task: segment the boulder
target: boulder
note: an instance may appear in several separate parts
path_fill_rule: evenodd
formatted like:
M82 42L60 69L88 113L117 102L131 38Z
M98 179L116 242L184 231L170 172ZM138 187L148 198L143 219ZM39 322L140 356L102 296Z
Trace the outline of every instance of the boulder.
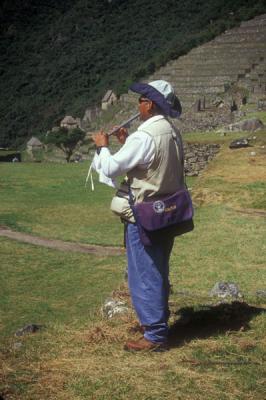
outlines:
M266 111L266 99L259 99L258 102L258 110L262 111Z
M254 119L249 119L245 120L229 125L229 128L227 128L231 131L248 131L253 132L264 128L264 125L262 121L256 118L252 118Z
M256 291L256 295L259 297L266 298L266 289L260 289Z
M102 312L105 317L111 319L109 318L113 318L116 315L122 314L126 314L129 310L125 302L124 302L120 300L116 300L112 298L107 298L102 307Z
M23 336L29 333L34 333L38 331L42 328L43 328L43 325L33 324L28 324L21 328L16 331L15 336Z
M237 139L231 142L229 146L230 149L236 149L248 147L250 146L249 141L249 139L245 138L240 138L238 139Z
M238 286L234 283L230 282L217 282L211 290L210 292L210 296L216 296L224 299L229 297L230 298L240 298L243 296L242 295L239 290Z

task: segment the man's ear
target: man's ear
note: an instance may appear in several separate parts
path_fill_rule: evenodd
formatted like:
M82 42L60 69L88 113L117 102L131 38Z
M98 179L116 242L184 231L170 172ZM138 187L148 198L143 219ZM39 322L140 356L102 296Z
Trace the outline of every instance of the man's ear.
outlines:
M155 105L156 104L151 101L148 101L147 104L147 109L150 113L153 109L154 110Z
M148 110L152 112L153 113L157 113L155 114L159 113L159 109L156 103L155 103L151 101L151 108Z

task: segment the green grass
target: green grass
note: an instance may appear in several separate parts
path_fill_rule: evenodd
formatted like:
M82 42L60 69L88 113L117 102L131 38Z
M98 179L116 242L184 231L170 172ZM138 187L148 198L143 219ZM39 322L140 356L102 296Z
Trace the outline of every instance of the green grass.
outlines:
M184 134L184 140L190 143L213 143L223 145L229 145L233 140L244 137L245 138L251 138L254 136L256 137L256 141L252 140L251 139L250 144L252 146L260 143L265 145L266 137L266 132L263 128L263 130L253 133L245 131L226 132L225 137L223 133L218 132L214 131L206 132L192 132ZM253 112L249 117L253 117Z
M190 322L180 326L173 337L175 343L170 352L161 354L130 354L123 351L123 344L129 336L128 329L133 323L134 314L106 321L99 312L104 300L117 288L116 296L128 300L127 291L123 284L123 272L126 261L125 256L111 257L98 257L75 253L71 254L20 243L4 238L0 239L1 256L0 273L0 394L7 400L29 399L34 400L50 399L141 400L173 399L200 400L262 400L264 395L265 359L265 315L261 312L265 305L265 299L256 295L257 290L265 289L265 219L254 212L263 207L261 200L264 189L263 166L264 155L260 154L259 145L254 146L258 156L251 162L248 149L230 152L225 143L220 153L199 178L189 181L196 206L194 231L176 240L171 259L171 281L173 292L170 298L171 317L170 322L173 328L184 315ZM1 223L15 229L52 238L108 245L122 245L122 226L108 209L113 190L97 183L95 193L83 188L88 165L82 164L61 165L53 164L2 164L0 166L1 203ZM238 304L233 314L229 303L221 311L215 298L209 297L209 292L217 281L237 282L246 302ZM40 332L22 337L14 337L16 330L29 323L37 323L45 326ZM257 307L257 311L252 311L251 306Z
M88 167L88 163L63 165L53 164L23 164L15 165L8 163L2 163L0 183L1 187L1 212L0 223L11 227L15 227L21 231L28 232L46 237L58 238L71 241L109 245L120 245L122 240L120 222L113 216L109 210L110 203L114 190L101 184L97 185L94 193L90 188L84 187Z
M84 187L89 163L76 164L29 164L21 163L17 164L5 163L0 164L0 186L1 190L0 199L1 203L0 216L0 224L25 232L52 238L87 243L120 246L123 240L122 225L110 210L110 203L115 190L97 182L98 178L94 174L94 178L96 187L95 192L91 191L90 182L86 188ZM188 185L194 179L188 179Z
M117 265L118 261L116 257L107 259L76 253L65 253L34 246L22 244L0 238L1 248L1 312L0 327L4 336L10 336L20 327L28 323L40 323L48 326L52 326L58 323L71 327L79 327L94 319L93 313L99 308L105 297L109 294L111 289L117 286L121 279L123 268L123 262Z

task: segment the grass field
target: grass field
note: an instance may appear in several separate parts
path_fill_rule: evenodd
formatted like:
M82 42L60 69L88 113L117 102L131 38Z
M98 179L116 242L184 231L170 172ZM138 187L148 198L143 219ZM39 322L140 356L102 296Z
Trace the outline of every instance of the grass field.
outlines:
M265 134L261 134L252 149L228 150L228 137L219 138L223 145L221 152L200 177L190 182L195 205L195 230L176 240L171 260L171 280L173 291L170 301L171 312L171 351L160 354L132 354L124 352L123 345L135 320L134 313L110 320L103 318L100 309L105 299L111 295L129 302L127 289L122 277L126 261L124 256L106 257L62 252L0 238L1 253L0 308L0 393L5 400L84 399L108 400L113 399L148 400L167 399L264 400L265 374L265 297L257 295L259 290L265 290L265 148ZM13 229L49 238L78 242L120 246L122 242L122 227L108 210L113 190L97 183L95 193L83 188L88 165L82 164L59 165L55 164L16 164L1 163L0 168L0 223ZM217 281L237 282L244 297L237 302L219 305L217 299L209 297L209 291ZM13 333L28 323L42 324L43 328L34 334L17 337ZM251 151L255 151L257 156L250 156ZM208 139L207 133L202 140Z

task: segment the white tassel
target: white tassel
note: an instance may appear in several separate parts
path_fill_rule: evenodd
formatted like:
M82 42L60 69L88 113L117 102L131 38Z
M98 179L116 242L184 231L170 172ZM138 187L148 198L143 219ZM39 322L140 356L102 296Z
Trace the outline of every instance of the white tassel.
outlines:
M85 182L85 186L86 188L89 178L91 181L91 190L94 191L94 185L92 173L93 160L92 163L90 165L87 176Z
M92 162L90 165L87 176L85 182L85 188L90 178L91 184L91 189L93 192L95 188L93 178L92 170L95 170L99 175L99 182L103 183L111 187L116 188L118 187L116 180L112 180L112 179L107 177L102 173L101 168L99 157L97 154L96 152L95 154Z

